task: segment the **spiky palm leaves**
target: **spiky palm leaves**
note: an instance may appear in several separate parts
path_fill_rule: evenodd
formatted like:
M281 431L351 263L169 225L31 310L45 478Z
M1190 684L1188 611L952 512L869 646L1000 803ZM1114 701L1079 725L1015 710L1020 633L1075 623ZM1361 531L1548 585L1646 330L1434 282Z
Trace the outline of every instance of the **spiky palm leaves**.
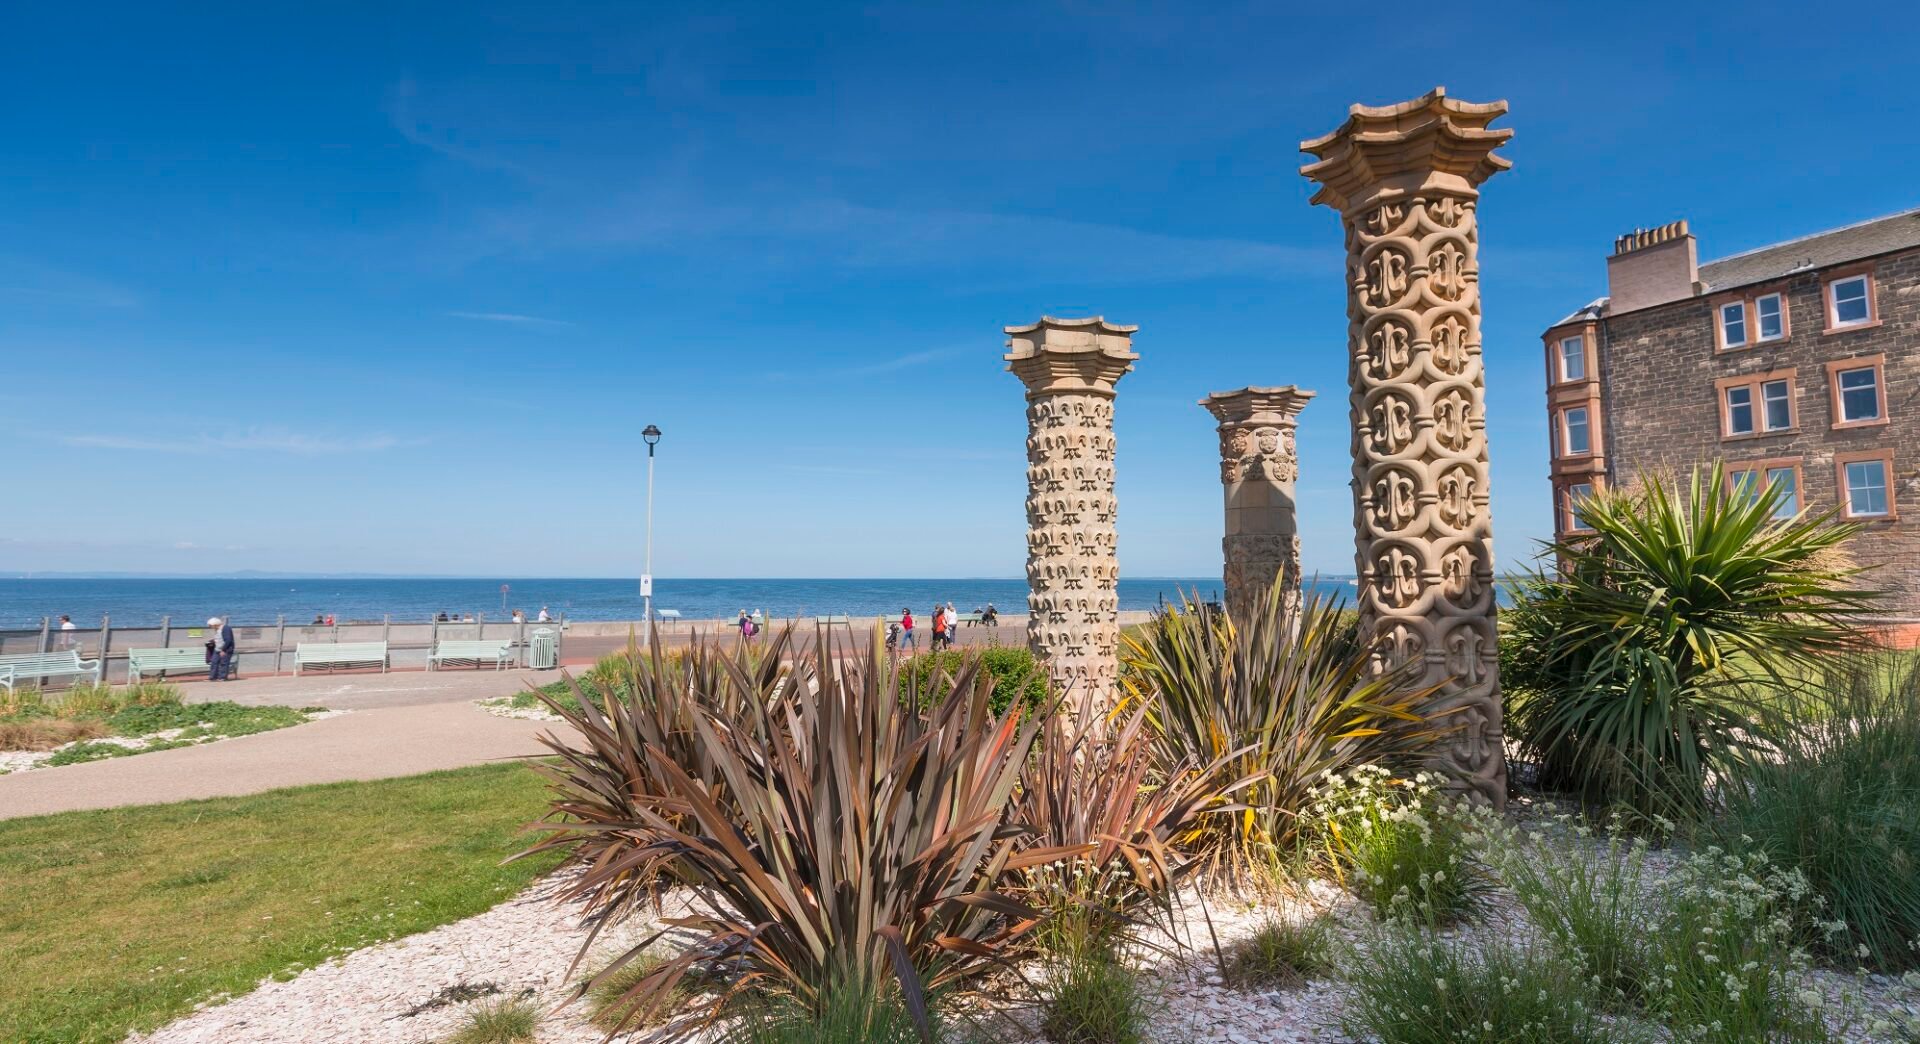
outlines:
M1833 521L1832 512L1779 518L1782 492L1735 490L1719 464L1693 472L1684 485L1655 476L1639 488L1600 492L1581 504L1581 519L1592 532L1550 546L1559 575L1537 574L1521 587L1508 619L1516 690L1508 731L1542 767L1547 783L1580 790L1590 798L1667 814L1693 811L1705 801L1708 779L1775 745L1785 725L1769 695L1783 675L1860 644L1859 619L1878 607L1875 593L1855 586L1859 571L1846 564L1839 550L1862 526Z
M973 982L997 961L1019 956L1036 922L1033 912L996 888L1009 874L1063 858L1058 848L1022 843L1028 832L1010 821L1010 800L1041 723L990 711L991 682L974 661L961 664L950 693L921 715L901 710L899 677L875 641L858 654L836 648L824 632L813 650L794 656L785 670L751 674L746 650L728 656L696 648L680 672L653 661L661 677L635 681L632 698L563 711L585 740L581 749L550 741L562 764L549 772L557 792L545 847L566 846L582 869L572 887L600 917L617 916L637 906L657 878L683 884L694 911L663 922L697 941L634 987L631 1009L642 1018L690 972L712 973L726 985L700 1009L680 1012L667 1032L708 1023L738 996L777 997L819 1012L834 989L877 987L897 978L907 1005L924 1015L924 996Z
M1248 881L1291 851L1312 791L1329 773L1402 757L1432 742L1446 726L1422 715L1432 691L1408 689L1403 675L1372 673L1370 649L1337 603L1315 594L1300 599L1276 583L1248 619L1237 620L1188 600L1160 614L1142 635L1126 637L1129 694L1148 708L1162 764L1213 764L1215 784L1223 789L1246 780L1230 802L1223 797L1178 840L1232 880Z

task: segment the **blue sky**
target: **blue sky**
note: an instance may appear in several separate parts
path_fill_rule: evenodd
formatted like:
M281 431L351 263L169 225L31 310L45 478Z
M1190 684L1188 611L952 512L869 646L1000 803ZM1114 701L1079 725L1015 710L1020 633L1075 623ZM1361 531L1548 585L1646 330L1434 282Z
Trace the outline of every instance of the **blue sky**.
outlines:
M1617 233L1689 217L1706 259L1920 204L1920 109L1913 86L1920 20L1911 4L1744 5L1737 16L1679 4L1354 7L1326 16L1267 5L457 5L39 5L10 12L0 71L0 432L9 443L0 569L268 570L630 576L639 573L646 423L661 425L654 572L682 576L1016 576L1023 562L1024 424L1019 383L1002 369L1000 327L1055 313L1137 323L1140 360L1118 401L1121 568L1134 576L1215 572L1221 519L1214 438L1200 395L1246 384L1298 383L1321 392L1301 424L1304 554L1309 569L1351 573L1339 226L1298 175L1298 142L1337 126L1351 101L1396 102L1443 83L1461 99L1510 101L1514 169L1489 183L1480 214L1496 541L1503 566L1526 559L1549 529L1540 330L1604 291L1604 257Z

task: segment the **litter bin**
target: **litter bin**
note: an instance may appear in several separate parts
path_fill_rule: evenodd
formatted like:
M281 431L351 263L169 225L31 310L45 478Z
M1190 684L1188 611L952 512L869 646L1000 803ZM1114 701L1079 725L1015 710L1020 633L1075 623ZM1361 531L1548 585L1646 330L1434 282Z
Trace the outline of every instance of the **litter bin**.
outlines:
M554 669L557 665L557 656L558 636L556 631L546 628L538 628L529 633L528 666L535 669Z

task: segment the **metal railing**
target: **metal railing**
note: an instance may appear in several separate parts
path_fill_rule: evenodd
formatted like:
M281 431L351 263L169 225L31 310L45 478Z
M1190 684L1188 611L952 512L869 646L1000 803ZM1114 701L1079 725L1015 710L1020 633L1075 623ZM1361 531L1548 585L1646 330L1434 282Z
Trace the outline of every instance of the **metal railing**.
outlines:
M483 614L470 621L395 621L390 615L376 621L343 621L332 625L289 623L283 615L266 624L234 623L236 672L239 677L292 673L294 648L301 642L387 642L391 669L426 669L429 655L439 640L511 640L517 663L525 665L530 634L543 627L555 631L557 644L564 641L565 619L543 622L531 620L487 620ZM108 616L103 616L97 628L61 630L45 618L36 629L0 629L0 656L78 650L85 659L101 658L105 679L120 683L126 679L128 649L200 646L210 637L206 625L180 626L163 616L158 627L115 627ZM181 670L168 676L191 677L193 672Z

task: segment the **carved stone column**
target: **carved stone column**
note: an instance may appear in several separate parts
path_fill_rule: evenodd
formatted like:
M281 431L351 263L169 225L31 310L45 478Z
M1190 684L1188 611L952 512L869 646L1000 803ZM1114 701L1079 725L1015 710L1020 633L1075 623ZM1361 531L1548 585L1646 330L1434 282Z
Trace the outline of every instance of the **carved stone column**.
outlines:
M1312 201L1341 211L1348 259L1349 369L1359 607L1364 628L1381 639L1380 667L1418 662L1415 684L1441 686L1433 705L1456 728L1433 751L1435 765L1497 807L1504 802L1506 787L1496 637L1478 279L1476 210L1479 184L1511 164L1494 152L1513 132L1487 126L1508 111L1506 103L1464 104L1437 90L1421 98L1388 107L1353 106L1340 129L1300 146L1316 159L1300 169L1320 186Z
M1289 385L1284 387L1250 387L1212 394L1199 402L1218 420L1225 507L1225 533L1223 540L1225 603L1234 621L1245 621L1262 603L1278 577L1288 589L1288 605L1298 606L1301 577L1295 494L1298 466L1295 438L1297 416L1315 393Z
M1118 645L1113 410L1115 385L1138 357L1129 344L1136 327L1110 324L1100 317L1068 320L1044 317L1036 325L1007 327L1008 367L1027 387L1028 438L1029 646L1056 686L1078 696L1091 690L1101 700L1111 699L1116 678Z

